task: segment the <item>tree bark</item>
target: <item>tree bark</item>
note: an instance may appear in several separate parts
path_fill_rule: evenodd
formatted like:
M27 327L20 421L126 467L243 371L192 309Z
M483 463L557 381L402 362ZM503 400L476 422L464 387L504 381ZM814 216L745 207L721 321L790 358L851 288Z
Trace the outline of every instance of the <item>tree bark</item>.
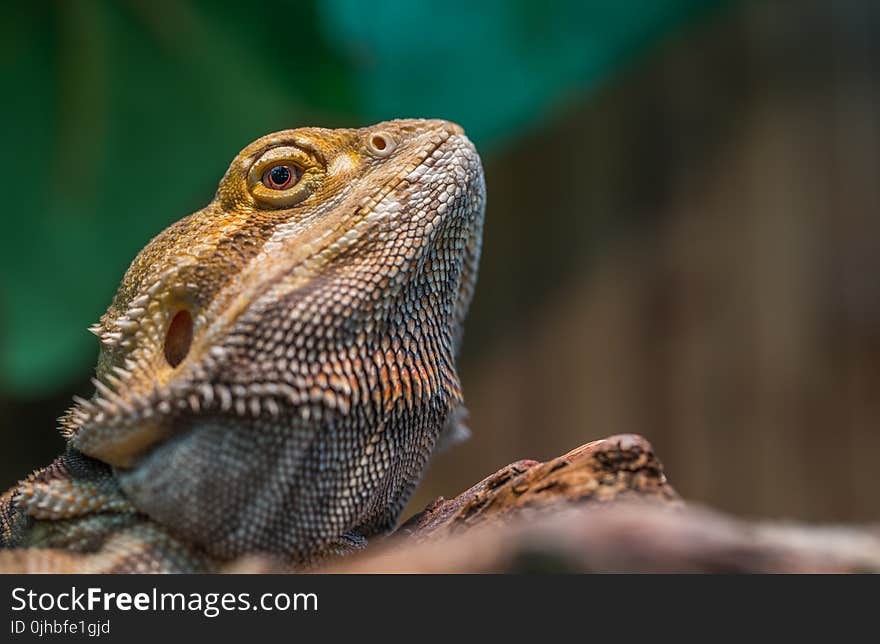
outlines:
M329 561L317 571L342 573L569 572L880 572L880 527L825 527L766 521L749 522L683 503L667 480L650 444L640 436L620 435L586 444L549 462L516 461L452 499L441 498L403 524L393 535L353 556Z

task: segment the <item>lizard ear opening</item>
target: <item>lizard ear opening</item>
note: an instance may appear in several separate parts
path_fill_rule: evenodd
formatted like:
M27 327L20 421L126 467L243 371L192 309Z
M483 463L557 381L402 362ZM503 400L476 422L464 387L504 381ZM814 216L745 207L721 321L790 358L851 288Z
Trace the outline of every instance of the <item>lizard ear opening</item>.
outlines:
M164 354L167 362L173 368L177 367L184 359L189 351L193 336L193 319L191 313L184 309L175 314L168 328L165 339L164 346Z

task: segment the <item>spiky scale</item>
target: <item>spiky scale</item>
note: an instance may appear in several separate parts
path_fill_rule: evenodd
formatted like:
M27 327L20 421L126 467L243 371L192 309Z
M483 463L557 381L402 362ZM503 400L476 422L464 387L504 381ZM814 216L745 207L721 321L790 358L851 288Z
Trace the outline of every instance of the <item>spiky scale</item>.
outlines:
M454 360L475 277L484 205L483 178L478 156L457 126L441 121L410 120L384 123L361 130L304 129L275 133L252 143L232 162L212 204L162 232L134 259L109 309L95 328L103 345L93 400L77 399L60 424L72 448L115 467L104 471L145 519L126 518L105 499L106 519L75 518L69 527L53 526L70 537L65 547L97 546L93 568L161 569L168 564L170 542L178 569L201 566L256 551L273 552L297 563L311 560L347 534L366 536L389 529L415 485L441 432L462 400ZM266 169L279 161L299 166L303 179L282 195L260 184ZM44 511L61 512L74 497L67 493L37 505ZM377 133L391 146L384 151L370 147ZM195 549L210 558L186 557ZM142 551L126 558L125 548Z

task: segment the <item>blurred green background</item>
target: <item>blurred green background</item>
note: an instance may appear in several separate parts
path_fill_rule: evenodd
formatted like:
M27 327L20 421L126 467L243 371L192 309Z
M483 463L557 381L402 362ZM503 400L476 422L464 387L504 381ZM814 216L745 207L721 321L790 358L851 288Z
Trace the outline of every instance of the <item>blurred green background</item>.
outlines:
M484 259L461 367L474 436L469 443L439 457L413 504L454 493L518 457L547 458L607 434L634 431L650 438L682 494L732 511L823 519L878 519L872 455L879 446L880 302L876 286L880 79L875 62L880 13L870 1L736 2L681 0L360 3L352 1L246 3L72 0L7 6L0 31L5 154L1 157L4 230L0 235L0 484L6 486L48 460L63 447L53 425L72 393L86 394L97 345L85 328L102 314L131 258L161 228L208 203L230 159L249 141L270 131L306 125L360 126L392 117L441 117L462 123L484 156L489 194Z

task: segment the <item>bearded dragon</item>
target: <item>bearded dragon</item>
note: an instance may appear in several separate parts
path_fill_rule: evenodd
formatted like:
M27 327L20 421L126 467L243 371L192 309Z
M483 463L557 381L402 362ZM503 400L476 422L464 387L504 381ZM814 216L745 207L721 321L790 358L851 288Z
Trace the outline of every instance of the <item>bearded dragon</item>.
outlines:
M247 554L265 553L297 567L362 545L368 537L390 531L439 442L456 434L464 410L455 361L476 279L484 215L485 187L479 155L460 127L444 120L394 120L363 129L302 128L269 134L248 145L232 161L211 204L159 233L134 259L106 313L91 330L101 341L92 398L78 400L59 422L68 450L0 498L0 570L97 572L212 571Z

